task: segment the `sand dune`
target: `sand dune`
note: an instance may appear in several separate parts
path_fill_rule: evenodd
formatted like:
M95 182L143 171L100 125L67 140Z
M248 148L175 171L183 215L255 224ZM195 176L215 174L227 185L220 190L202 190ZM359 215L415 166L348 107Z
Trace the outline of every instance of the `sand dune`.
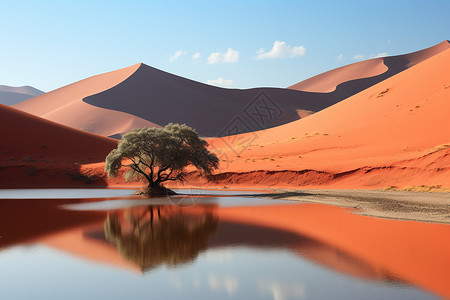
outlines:
M1 104L0 105L0 116L3 126L0 127L0 134L2 138L0 157L2 165L15 165L19 162L47 161L70 162L87 162L85 163L103 161L108 152L116 146L116 142L111 139L84 132L55 123Z
M91 170L82 170L81 165L98 162L103 162L106 156L117 144L116 140L77 130L21 111L0 103L0 119L4 125L0 127L0 134L2 138L0 145L0 188L75 186L96 184L105 185L102 174L93 174Z
M446 41L433 47L411 54L385 58L380 58L354 64L327 72L292 86L288 89L266 88L259 88L243 90L218 88L190 80L141 64L92 77L58 89L36 98L14 105L17 108L68 126L105 136L117 137L135 127L166 125L171 122L185 123L196 129L203 136L223 136L269 128L299 119L321 110L430 57L450 47Z
M218 175L217 180L224 182L260 182L266 185L275 184L293 186L332 184L340 188L371 187L384 187L388 185L441 185L450 186L450 137L448 113L450 109L450 74L447 69L450 64L450 48L327 109L301 120L267 130L219 139L211 140L211 146L223 159L223 169L228 175Z
M116 85L123 81L132 74L140 65L135 65L130 67L88 78L42 95L21 103L14 105L15 108L31 113L55 122L71 127L105 136L111 136L120 135L134 128L143 127L159 127L155 124L129 114L96 107L87 104L81 100L87 96L99 93Z
M4 85L0 85L0 103L7 105L13 105L31 98L40 95L44 93L44 92L29 86L15 87L8 86Z

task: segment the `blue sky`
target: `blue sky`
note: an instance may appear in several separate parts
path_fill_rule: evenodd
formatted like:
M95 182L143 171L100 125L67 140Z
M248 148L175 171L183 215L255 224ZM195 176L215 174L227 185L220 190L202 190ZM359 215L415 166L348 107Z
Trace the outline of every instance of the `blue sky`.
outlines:
M399 0L357 1L111 1L40 1L0 0L0 84L16 86L30 85L45 91L49 91L81 79L141 62L159 69L202 82L223 78L222 84L240 88L267 86L285 87L325 71L357 61L354 57L359 55L365 59L381 54L397 55L423 49L450 38L450 0L408 1ZM195 53L200 53L198 60L193 58ZM174 55L178 50L180 54L175 60Z

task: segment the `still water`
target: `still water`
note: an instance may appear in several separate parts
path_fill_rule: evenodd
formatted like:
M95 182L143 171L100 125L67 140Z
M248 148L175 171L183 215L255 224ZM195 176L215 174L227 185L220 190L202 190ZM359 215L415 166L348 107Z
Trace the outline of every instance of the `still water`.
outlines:
M245 192L182 191L194 195L145 199L132 195L132 190L108 189L67 189L35 190L0 190L0 299L270 299L430 299L450 297L450 244L446 241L450 235L450 226L435 224L377 219L354 214L337 207L247 197Z

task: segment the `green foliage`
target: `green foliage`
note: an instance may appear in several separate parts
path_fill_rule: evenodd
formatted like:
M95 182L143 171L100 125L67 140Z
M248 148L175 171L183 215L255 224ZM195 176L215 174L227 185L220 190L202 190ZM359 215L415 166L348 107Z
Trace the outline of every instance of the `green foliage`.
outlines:
M117 177L119 170L123 167L129 168L124 175L126 180L133 180L145 178L149 183L149 187L154 188L160 187L162 182L170 180L182 180L185 173L185 168L189 165L195 166L203 175L212 173L213 170L218 168L219 161L216 155L210 152L207 148L208 143L199 137L193 129L186 125L174 124L171 123L163 128L147 128L135 129L124 135L119 143L117 148L111 151L106 158L105 171L109 177Z

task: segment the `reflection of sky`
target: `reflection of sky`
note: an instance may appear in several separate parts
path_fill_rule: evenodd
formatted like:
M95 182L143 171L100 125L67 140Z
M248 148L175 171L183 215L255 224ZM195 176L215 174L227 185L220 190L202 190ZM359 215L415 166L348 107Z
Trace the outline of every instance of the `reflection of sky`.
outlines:
M69 199L92 198L119 197L127 196L132 195L135 191L131 189L102 189L94 188L88 189L80 188L78 189L0 189L0 199Z
M129 208L138 206L153 205L170 205L179 204L179 206L204 205L217 205L221 207L239 207L248 206L277 205L294 205L299 204L294 201L266 199L249 197L193 197L178 196L174 197L161 197L149 199L118 199L102 201L69 204L62 206L65 209L79 211L103 211ZM178 203L175 199L181 199Z
M420 299L433 298L429 294L406 286L385 284L349 277L314 264L289 252L281 250L264 251L245 248L228 248L216 249L201 253L195 262L174 268L162 267L143 274L110 266L100 265L67 255L55 250L41 246L11 248L0 252L0 270L1 294L3 299L136 299L144 298L161 299L181 298L186 299L272 299L278 300L293 299Z

